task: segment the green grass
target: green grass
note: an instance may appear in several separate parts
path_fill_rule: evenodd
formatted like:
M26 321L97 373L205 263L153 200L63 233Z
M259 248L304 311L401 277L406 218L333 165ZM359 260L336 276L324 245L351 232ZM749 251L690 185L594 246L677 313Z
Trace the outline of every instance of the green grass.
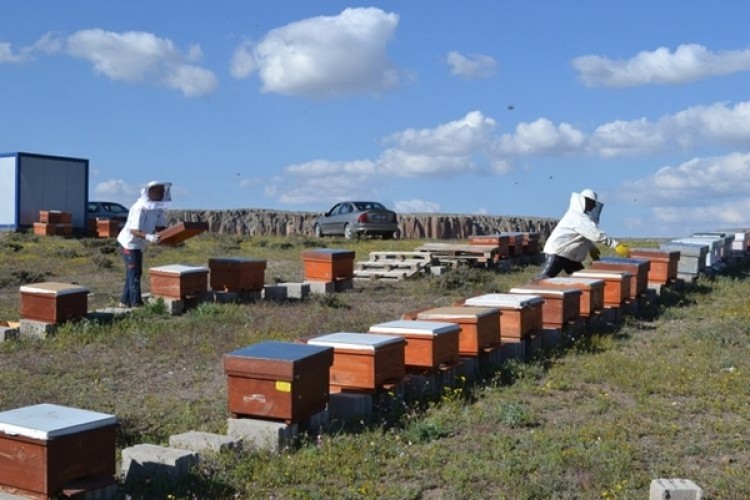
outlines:
M662 477L690 478L703 488L707 498L746 498L750 496L750 365L750 282L746 268L712 280L703 279L680 294L665 293L659 307L627 320L621 328L579 340L532 363L512 363L480 385L447 390L439 400L410 406L396 404L379 422L337 427L306 439L298 449L277 455L231 451L206 457L186 481L174 487L152 483L131 486L124 492L135 498L403 498L645 498L651 479ZM287 303L205 304L179 317L168 316L157 304L110 323L87 321L62 326L53 339L0 343L0 410L47 402L112 413L119 417L118 450L137 443L166 444L170 435L189 431L226 432L226 382L221 363L222 354L265 339L285 340L338 331L366 331L372 323L391 320L412 309L449 304L473 294L500 291L527 283L539 268L531 265L504 273L467 269L395 283L365 282L346 293ZM40 280L77 282L91 288L90 310L116 303L123 277L122 263L111 241L61 239L11 234L0 237L0 321L18 319L19 285ZM374 250L413 250L420 241L285 238L200 235L178 248L151 248L145 255L145 267L177 263L205 265L209 257L242 256L267 259L266 282L302 280L301 252L321 246L353 249L360 261ZM655 242L643 241L630 246L655 246Z

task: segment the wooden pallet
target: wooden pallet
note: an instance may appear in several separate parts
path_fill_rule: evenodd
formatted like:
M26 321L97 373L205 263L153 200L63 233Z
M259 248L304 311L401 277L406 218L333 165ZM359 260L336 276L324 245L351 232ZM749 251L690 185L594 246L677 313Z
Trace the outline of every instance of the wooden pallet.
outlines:
M355 263L354 280L371 279L400 280L408 278L422 271L431 264L432 260L431 256L423 253L415 252L370 252L370 261L360 261Z
M450 264L465 262L481 264L493 263L499 259L500 247L493 245L461 244L441 243L427 243L415 249L418 252L429 252L433 259Z

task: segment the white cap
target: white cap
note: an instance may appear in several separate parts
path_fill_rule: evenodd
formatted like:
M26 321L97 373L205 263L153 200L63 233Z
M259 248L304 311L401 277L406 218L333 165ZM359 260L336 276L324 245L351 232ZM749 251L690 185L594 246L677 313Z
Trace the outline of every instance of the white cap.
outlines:
M588 189L581 190L580 195L586 198L590 199L594 201L598 201L598 197L596 193L591 189L586 188Z

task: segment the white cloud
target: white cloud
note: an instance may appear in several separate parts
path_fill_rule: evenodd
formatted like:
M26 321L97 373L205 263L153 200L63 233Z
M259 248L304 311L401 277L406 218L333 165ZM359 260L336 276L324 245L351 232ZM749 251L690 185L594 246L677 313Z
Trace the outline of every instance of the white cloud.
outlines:
M6 42L0 42L0 63L14 63L23 61L25 58L22 54L13 52L11 44Z
M163 86L181 91L185 96L192 97L205 95L214 91L219 82L211 71L189 63L201 57L201 48L194 44L183 54L171 40L158 37L150 33L132 31L121 33L110 32L99 29L90 29L77 32L67 38L67 51L69 55L91 61L96 72L104 75L113 80L120 80L132 83L153 82Z
M396 201L394 206L397 213L436 213L440 211L441 207L439 203L416 199L411 200L406 200Z
M447 55L445 60L451 68L451 74L465 78L470 79L486 78L494 75L497 65L496 60L490 56L479 54L469 54L465 56L456 51L450 51Z
M588 55L574 58L571 65L579 72L580 79L589 87L628 87L652 84L680 84L719 75L723 75L750 70L750 50L713 52L698 44L680 45L673 53L667 48L661 47L653 51L643 51L628 60L613 60L599 55Z
M497 141L495 147L497 152L502 155L539 155L577 151L581 151L586 144L587 139L586 135L569 124L563 123L556 125L546 118L541 118L529 123L518 123L514 134L503 134Z
M245 78L257 70L262 83L262 91L291 95L299 95L319 98L361 92L379 92L393 87L400 83L402 76L389 59L386 49L387 44L393 37L400 17L396 14L385 12L377 8L349 8L334 16L320 16L298 21L270 31L265 37L256 44L244 42L235 49L230 71L237 78Z
M48 33L43 36L32 45L23 47L16 51L14 51L11 44L7 42L0 42L0 64L5 63L20 63L32 59L36 52L43 52L48 54L56 52L61 48L61 42L53 33Z
M477 149L486 148L491 138L491 132L497 127L494 119L485 116L479 111L471 111L461 119L442 124L430 129L408 129L391 135L386 141L395 143L399 149L410 153L419 154L461 156L469 154Z
M691 228L710 227L717 229L724 227L750 227L750 197L728 202L720 202L704 206L690 207L655 207L653 211L655 220L661 223L668 223L674 227ZM687 234L694 232L690 230Z
M103 201L111 201L118 202L126 206L130 206L137 199L140 194L140 186L137 187L129 184L123 180L119 179L111 179L97 184L94 189L94 194Z

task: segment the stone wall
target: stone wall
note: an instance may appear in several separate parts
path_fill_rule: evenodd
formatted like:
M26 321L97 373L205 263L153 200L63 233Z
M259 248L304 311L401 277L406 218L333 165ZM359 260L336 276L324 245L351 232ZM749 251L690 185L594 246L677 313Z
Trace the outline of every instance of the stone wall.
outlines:
M465 239L472 235L492 234L496 232L518 231L523 232L538 232L544 240L556 225L557 219L515 216L469 215L451 214L399 214L399 224L401 237L409 239ZM313 235L313 225L318 213L277 211L256 209L244 209L240 210L169 210L168 215L170 222L183 221L208 221L210 233L260 236Z

